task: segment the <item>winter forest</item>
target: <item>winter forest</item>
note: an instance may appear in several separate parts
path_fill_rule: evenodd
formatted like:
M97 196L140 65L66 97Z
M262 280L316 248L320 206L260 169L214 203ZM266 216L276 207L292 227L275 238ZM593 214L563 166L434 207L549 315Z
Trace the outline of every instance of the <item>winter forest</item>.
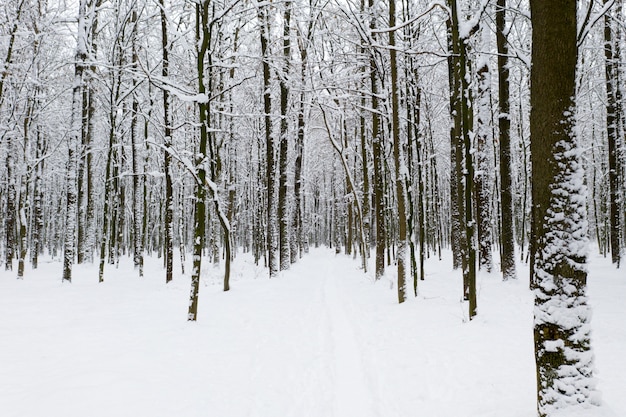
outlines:
M0 409L3 416L404 416L626 416L623 351L626 237L626 13L622 0L0 0L0 260Z

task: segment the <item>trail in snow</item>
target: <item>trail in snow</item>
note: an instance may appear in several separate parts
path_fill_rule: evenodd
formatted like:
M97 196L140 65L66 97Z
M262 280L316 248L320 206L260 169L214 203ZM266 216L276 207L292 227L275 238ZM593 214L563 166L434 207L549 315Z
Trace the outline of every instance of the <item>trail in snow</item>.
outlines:
M420 283L420 296L398 306L395 290L390 290L394 269L378 283L363 273L354 259L322 249L313 252L276 278L269 280L265 270L254 266L246 255L239 255L233 268L232 291L221 292L222 269L208 265L203 268L198 323L187 323L185 317L190 278L177 275L172 283L164 285L160 259L146 259L145 279L137 279L130 259L108 272L105 284L97 284L97 268L88 265L76 267L72 285L60 283L61 262L42 263L39 271L27 270L25 279L19 282L11 272L0 271L0 416L5 417L170 417L174 416L195 417L404 417L417 414L432 417L535 417L535 383L532 338L532 297L526 281L503 283L497 274L479 275L479 316L468 324L465 305L460 304L461 276L449 268L450 260L427 262L427 280ZM623 329L625 279L601 258L591 264L590 294L595 313L593 342L597 359L599 386L615 416L626 416L625 356L626 334Z
M341 279L341 275L335 273L330 265L325 265L325 300L331 331L333 347L334 381L334 416L349 416L372 417L379 415L376 409L371 389L367 383L366 370L361 355L362 349L356 341L353 324L346 314L343 305L350 298L349 294L343 294L343 302L338 291L337 281Z

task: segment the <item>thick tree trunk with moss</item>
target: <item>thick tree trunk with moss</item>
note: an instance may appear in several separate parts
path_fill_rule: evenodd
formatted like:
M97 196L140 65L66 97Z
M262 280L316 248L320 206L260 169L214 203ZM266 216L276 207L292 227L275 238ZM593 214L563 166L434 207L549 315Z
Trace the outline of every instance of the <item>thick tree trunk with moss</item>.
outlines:
M590 309L587 303L586 284L587 228L582 150L577 145L575 134L575 100L577 45L576 0L549 2L542 0L531 0L532 25L531 120L532 193L533 205L534 266L533 270L535 286L534 333L537 378L538 412L541 417L572 407L576 408L593 404L592 355L589 334Z

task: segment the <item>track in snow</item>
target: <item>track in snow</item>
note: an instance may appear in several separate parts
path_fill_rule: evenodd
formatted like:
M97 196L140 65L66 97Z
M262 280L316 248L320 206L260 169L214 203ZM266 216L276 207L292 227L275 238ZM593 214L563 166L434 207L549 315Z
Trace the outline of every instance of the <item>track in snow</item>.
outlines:
M345 416L374 417L379 415L375 410L372 392L369 386L365 371L360 348L356 339L354 327L347 315L342 302L348 298L349 294L339 294L337 279L342 279L326 265L325 272L324 297L332 340L333 352L333 365L334 399L333 403L334 415L338 417Z
M162 260L147 257L145 278L138 280L130 259L124 260L115 274L109 274L104 284L97 284L97 265L77 266L72 285L60 284L61 262L42 263L39 270L28 270L24 280L16 280L13 272L0 271L0 413L5 417L109 417L113 416L192 417L404 417L418 414L430 417L535 417L535 381L532 336L532 297L526 281L503 283L497 274L480 274L479 317L470 323L465 321L466 309L458 301L462 284L460 274L449 267L451 260L428 262L426 281L420 283L420 297L398 306L395 291L388 290L396 272L389 266L387 276L376 283L349 257L323 249L313 251L275 279L267 280L267 270L255 267L251 259L240 254L233 265L232 289L227 294L221 291L222 270L209 264L203 267L198 322L189 324L185 319L190 277L177 276L169 285L162 282ZM626 404L623 400L625 361L620 349L625 345L622 328L624 281L610 264L592 265L591 296L599 319L592 322L601 390L617 416L626 415Z

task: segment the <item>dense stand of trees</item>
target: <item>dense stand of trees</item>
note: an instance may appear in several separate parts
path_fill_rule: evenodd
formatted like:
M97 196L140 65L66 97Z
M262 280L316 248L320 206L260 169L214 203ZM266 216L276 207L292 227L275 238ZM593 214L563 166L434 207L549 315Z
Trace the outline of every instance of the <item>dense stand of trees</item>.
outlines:
M327 245L361 258L364 271L372 255L375 279L391 273L397 281L399 303L418 291L418 281L425 279L424 260L451 247L454 267L460 269L469 319L478 313L475 278L479 270L500 272L504 280L516 279L515 256L531 265L531 280L540 310L567 293L573 301L562 308L584 308L586 223L595 246L619 268L626 244L626 118L624 114L624 11L620 1L580 1L578 23L575 2L448 0L436 3L421 0L324 2L313 0L258 2L243 0L81 0L77 2L38 0L0 1L0 167L0 254L8 271L18 262L17 277L27 277L26 263L37 269L40 253L63 259L63 280L71 281L73 264L98 261L100 282L123 255L132 257L141 276L144 256L162 256L166 283L171 281L188 252L193 258L189 320L196 320L202 261L224 264L224 290L229 290L230 262L240 252L250 252L274 277L314 246ZM553 376L543 367L565 362L566 349L587 349L587 338L568 344L575 330L538 316L535 332L539 381ZM568 233L580 240L573 254L554 249L555 237ZM548 414L554 391L540 390L540 413ZM569 279L576 291L558 286ZM555 65L567 74L549 72ZM548 126L560 126L559 136Z

